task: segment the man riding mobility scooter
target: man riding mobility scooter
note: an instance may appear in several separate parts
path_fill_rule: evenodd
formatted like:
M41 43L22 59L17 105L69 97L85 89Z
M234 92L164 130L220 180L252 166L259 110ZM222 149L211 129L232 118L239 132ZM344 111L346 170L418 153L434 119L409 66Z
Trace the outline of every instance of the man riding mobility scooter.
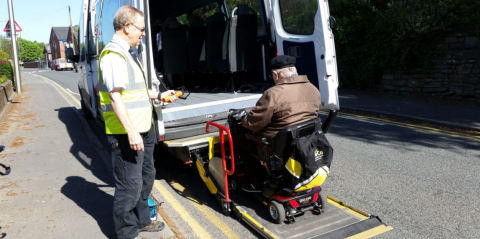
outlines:
M238 154L234 155L232 139L242 134L246 134L246 138L261 145L266 153L263 158L256 154L252 154L252 157L256 157L265 167L268 178L268 183L264 184L260 192L250 194L267 205L269 214L274 223L280 224L286 220L289 224L295 222L295 217L304 214L307 210L317 214L323 213L327 206L327 198L321 187L328 174L333 154L333 150L324 136L336 115L336 111L331 111L326 123L322 126L322 120L318 118L287 127L279 131L271 143L266 138L255 135L241 126L241 117L245 114L243 110L233 110L229 117L230 129L213 122L207 122L207 132L210 125L219 128L220 134L218 139L222 158L212 157L209 162L204 174L213 177L217 183L220 192L214 193L224 208L224 213L230 209L229 203L230 199L228 189L230 188L236 191L241 191L238 186L246 182L241 164L238 164ZM230 145L230 154L228 163L224 147L224 132L229 137ZM214 146L212 142L210 151L214 154ZM201 177L206 181L209 177Z

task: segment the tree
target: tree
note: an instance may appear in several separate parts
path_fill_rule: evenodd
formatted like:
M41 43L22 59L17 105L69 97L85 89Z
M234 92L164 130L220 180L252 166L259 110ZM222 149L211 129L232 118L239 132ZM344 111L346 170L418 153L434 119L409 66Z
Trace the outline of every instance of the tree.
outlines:
M0 38L0 50L1 50L7 54L11 58L13 57L13 53L11 40L9 40L5 38Z
M41 49L39 45L33 42L20 38L18 38L19 51L20 55L20 60L23 61L34 61L39 59L37 58L43 58L43 49Z
M42 50L42 54L41 59L45 58L44 53L43 55L43 51L45 47L45 43L41 42L34 41L34 43L38 45L41 49Z
M5 52L1 50L0 51L0 60L1 60L5 61L9 59L9 55Z

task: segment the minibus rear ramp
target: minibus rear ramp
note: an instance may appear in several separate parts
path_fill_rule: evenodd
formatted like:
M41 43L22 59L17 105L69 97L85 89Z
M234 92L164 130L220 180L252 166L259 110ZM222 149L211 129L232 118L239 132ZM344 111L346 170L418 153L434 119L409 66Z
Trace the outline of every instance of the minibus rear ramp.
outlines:
M236 193L231 197L235 205L236 214L247 224L266 238L287 238L304 239L308 238L331 239L349 238L353 239L370 238L393 229L392 227L384 224L378 217L365 213L334 198L328 196L329 207L320 215L315 215L309 210L303 215L296 217L295 223L289 224L284 223L278 224L271 222L267 207L263 205L247 194L243 193Z

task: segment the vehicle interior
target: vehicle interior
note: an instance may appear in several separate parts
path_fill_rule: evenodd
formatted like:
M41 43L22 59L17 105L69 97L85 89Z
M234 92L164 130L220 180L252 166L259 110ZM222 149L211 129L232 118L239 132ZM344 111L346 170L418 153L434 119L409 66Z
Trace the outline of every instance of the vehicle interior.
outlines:
M270 44L265 33L265 24L262 1L254 0L237 1L233 0L222 1L202 0L181 0L179 1L150 1L149 5L151 26L154 64L157 72L162 72L167 88L174 89L184 85L190 92L220 93L225 92L261 92L270 86L268 66L265 61L270 59Z
M182 0L178 1L149 1L150 20L154 65L156 72L162 75L166 88L174 90L184 86L190 93L188 100L179 100L172 104L167 105L162 111L162 116L166 129L170 129L165 138L195 135L192 130L188 130L189 134L185 134L171 130L178 127L184 128L194 124L204 123L209 120L226 120L228 110L234 108L250 108L254 106L263 91L269 88L274 83L270 78L269 60L274 53L267 33L263 2L259 0ZM186 132L183 128L178 131Z

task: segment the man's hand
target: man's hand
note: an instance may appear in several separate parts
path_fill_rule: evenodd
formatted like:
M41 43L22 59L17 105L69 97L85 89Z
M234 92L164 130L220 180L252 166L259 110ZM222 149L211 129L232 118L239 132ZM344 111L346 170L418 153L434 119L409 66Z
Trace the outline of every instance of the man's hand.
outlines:
M175 91L173 90L169 90L161 93L161 97L162 99L166 97L167 96L171 95L169 101L171 103L175 102L178 98L175 96L173 95L175 95Z
M244 110L246 109L231 109L229 115L230 113L230 117L235 118L236 120L240 120L248 113Z
M131 132L133 133L128 133L128 137L131 149L135 150L136 151L140 151L144 152L144 147L143 140L141 136L138 132Z

